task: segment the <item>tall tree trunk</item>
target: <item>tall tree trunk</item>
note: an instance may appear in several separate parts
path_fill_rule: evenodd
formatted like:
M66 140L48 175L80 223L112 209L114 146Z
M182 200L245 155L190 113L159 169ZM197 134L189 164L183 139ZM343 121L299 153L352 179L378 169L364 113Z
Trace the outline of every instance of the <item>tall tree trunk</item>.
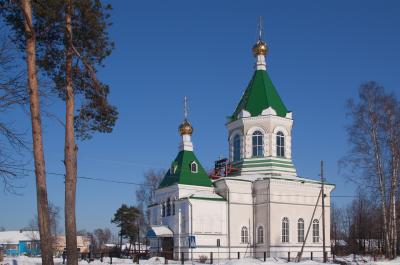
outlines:
M392 254L391 258L394 259L396 256L397 239L396 214L396 194L395 192L391 192L390 204L391 212L391 225L390 229L391 233L391 242L392 246L391 253ZM396 187L392 187L392 189L396 189Z
M381 156L381 150L380 145L378 141L377 125L377 121L374 115L372 110L370 108L369 113L372 125L370 132L374 149L376 171L378 175L379 183L379 187L381 203L381 207L383 222L383 229L385 244L385 254L386 258L391 257L391 242L389 239L389 231L390 233L388 218L388 212L386 206L386 198L385 177L383 169L382 161Z
M72 58L73 52L72 45L72 27L71 23L72 11L72 0L67 0L65 16L66 30L66 108L65 144L65 159L64 161L66 170L65 193L65 222L66 236L67 258L67 265L77 265L78 263L77 247L76 228L76 218L75 214L76 196L77 168L77 147L75 143L74 126L74 93L72 85Z
M398 126L395 121L395 117L393 113L389 112L388 124L389 130L389 140L391 155L391 183L390 200L391 222L391 231L392 253L392 258L395 259L397 255L397 217L396 219L397 213L397 196L398 190L399 170L400 162L399 139L398 140L399 135L396 132L396 126Z
M24 15L24 25L26 37L26 58L28 74L28 82L30 102L30 106L32 129L33 147L36 181L37 202L38 222L40 237L40 243L42 263L44 265L53 265L53 258L52 254L50 221L49 214L49 210L47 195L46 178L44 154L43 147L41 121L40 106L40 102L38 90L38 83L36 73L36 40L32 20L32 12L30 0L21 0L21 8Z

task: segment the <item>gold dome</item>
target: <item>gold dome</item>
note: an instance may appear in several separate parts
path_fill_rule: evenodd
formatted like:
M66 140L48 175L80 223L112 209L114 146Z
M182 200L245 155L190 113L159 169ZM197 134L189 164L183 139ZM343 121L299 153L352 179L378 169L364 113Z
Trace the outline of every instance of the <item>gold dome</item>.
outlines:
M182 135L192 135L193 131L193 128L190 123L189 123L187 119L185 119L179 127L179 133Z
M257 57L259 55L266 55L268 51L268 47L266 43L264 41L260 40L258 40L256 44L252 48L254 56Z

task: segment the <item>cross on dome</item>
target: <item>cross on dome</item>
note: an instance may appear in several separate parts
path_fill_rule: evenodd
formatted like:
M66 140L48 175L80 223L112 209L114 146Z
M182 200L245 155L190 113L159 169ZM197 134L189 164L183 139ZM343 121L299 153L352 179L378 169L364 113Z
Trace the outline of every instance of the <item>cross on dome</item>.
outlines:
M191 124L188 120L188 100L186 96L184 98L184 119L182 123L181 123L179 127L179 131L182 136L185 135L192 135L193 131L193 128Z

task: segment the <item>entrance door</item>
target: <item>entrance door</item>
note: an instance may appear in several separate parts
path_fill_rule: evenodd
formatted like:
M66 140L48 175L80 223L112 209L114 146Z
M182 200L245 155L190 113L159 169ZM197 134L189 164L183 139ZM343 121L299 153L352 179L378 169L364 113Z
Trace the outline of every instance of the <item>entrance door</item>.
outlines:
M161 239L162 252L162 256L167 259L173 259L173 251L174 247L173 242L173 237L165 237Z

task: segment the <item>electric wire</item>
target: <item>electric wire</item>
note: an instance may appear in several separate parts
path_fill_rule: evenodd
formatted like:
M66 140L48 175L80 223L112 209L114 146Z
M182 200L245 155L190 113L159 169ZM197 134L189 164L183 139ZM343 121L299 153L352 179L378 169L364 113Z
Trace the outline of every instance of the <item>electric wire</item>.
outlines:
M77 176L77 179L89 180L90 181L119 184L139 186L146 186L153 187L153 185L149 185L144 183L131 182L131 181L116 180L94 177L81 176ZM293 194L285 194L263 193L256 193L256 196L264 195L266 196L289 197L309 197L314 198L319 196L316 195ZM331 195L327 197L336 198L355 198L359 196L355 195ZM57 176L59 176L65 178L65 174L63 173L48 171L46 171L46 174ZM229 191L230 194L251 195L254 193L248 192ZM34 170L30 169L22 168L24 169L18 168L14 168L23 172L20 173L24 172L35 172ZM317 184L319 183L314 183Z

